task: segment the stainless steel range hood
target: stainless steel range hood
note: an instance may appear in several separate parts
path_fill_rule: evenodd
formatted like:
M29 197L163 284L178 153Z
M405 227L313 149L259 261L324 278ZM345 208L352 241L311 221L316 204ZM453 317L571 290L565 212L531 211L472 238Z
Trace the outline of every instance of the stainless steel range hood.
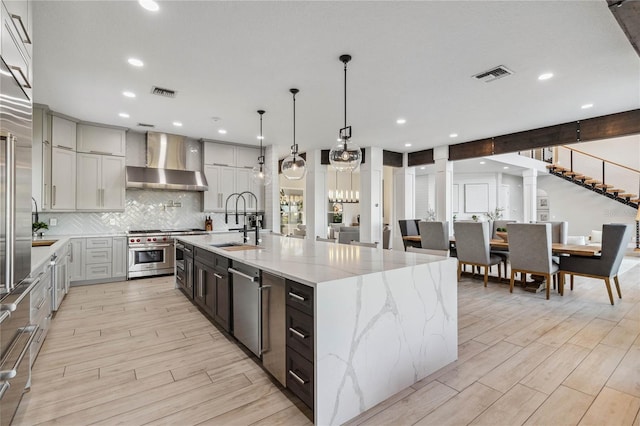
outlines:
M170 134L152 132L148 132L146 144L146 167L126 166L126 188L156 189L194 191L205 191L209 188L203 172L198 171L186 170L186 154L188 148L184 137Z

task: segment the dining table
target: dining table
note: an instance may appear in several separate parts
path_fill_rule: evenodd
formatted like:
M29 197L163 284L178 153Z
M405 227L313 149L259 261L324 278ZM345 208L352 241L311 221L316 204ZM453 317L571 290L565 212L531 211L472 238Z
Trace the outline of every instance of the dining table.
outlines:
M552 253L556 255L566 255L590 257L596 256L600 254L601 250L601 246L596 246L556 243L552 243ZM526 291L533 292L540 292L546 289L546 283L542 281L542 276L532 275L533 282L526 283L522 286ZM508 251L508 241L501 239L490 239L490 247L493 249ZM417 242L421 241L420 235L413 235L411 236L404 236L403 239L408 241ZM451 236L450 239L450 244L455 245L455 237Z

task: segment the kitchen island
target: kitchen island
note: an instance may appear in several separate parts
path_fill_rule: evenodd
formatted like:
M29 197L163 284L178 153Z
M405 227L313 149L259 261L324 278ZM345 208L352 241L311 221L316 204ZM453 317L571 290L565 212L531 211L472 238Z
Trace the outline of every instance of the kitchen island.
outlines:
M291 280L308 287L313 295L313 382L313 395L314 423L320 425L341 424L457 359L457 288L455 259L418 254L312 241L263 234L259 248L240 250L211 246L240 239L233 235L179 236L181 241L271 274Z

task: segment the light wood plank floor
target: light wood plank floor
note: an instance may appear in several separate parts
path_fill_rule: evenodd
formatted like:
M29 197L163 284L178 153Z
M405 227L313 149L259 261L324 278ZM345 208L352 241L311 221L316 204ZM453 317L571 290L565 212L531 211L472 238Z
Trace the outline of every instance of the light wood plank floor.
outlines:
M492 282L484 289L481 279L465 278L459 285L459 359L352 420L351 425L464 425L469 424L518 425L523 424L640 425L640 258L627 257L622 265L621 283L623 299L611 307L602 281L577 277L574 292L566 290L564 298L553 292L550 301L544 300L544 293L532 294L517 288L509 295L508 285ZM275 385L255 361L200 314L198 310L173 286L173 277L156 278L72 288L56 317L33 370L32 389L24 397L15 418L14 425L51 424L75 425L94 424L125 424L307 425L311 423L299 408L302 404L288 392Z

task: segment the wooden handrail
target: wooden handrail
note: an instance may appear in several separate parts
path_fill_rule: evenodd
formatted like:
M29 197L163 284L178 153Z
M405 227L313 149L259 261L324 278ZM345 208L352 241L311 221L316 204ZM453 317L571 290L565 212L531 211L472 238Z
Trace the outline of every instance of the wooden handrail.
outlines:
M567 149L599 160L631 171L640 174L640 170L634 169L630 167L611 161L605 159L585 152L575 149L565 145L560 146Z

